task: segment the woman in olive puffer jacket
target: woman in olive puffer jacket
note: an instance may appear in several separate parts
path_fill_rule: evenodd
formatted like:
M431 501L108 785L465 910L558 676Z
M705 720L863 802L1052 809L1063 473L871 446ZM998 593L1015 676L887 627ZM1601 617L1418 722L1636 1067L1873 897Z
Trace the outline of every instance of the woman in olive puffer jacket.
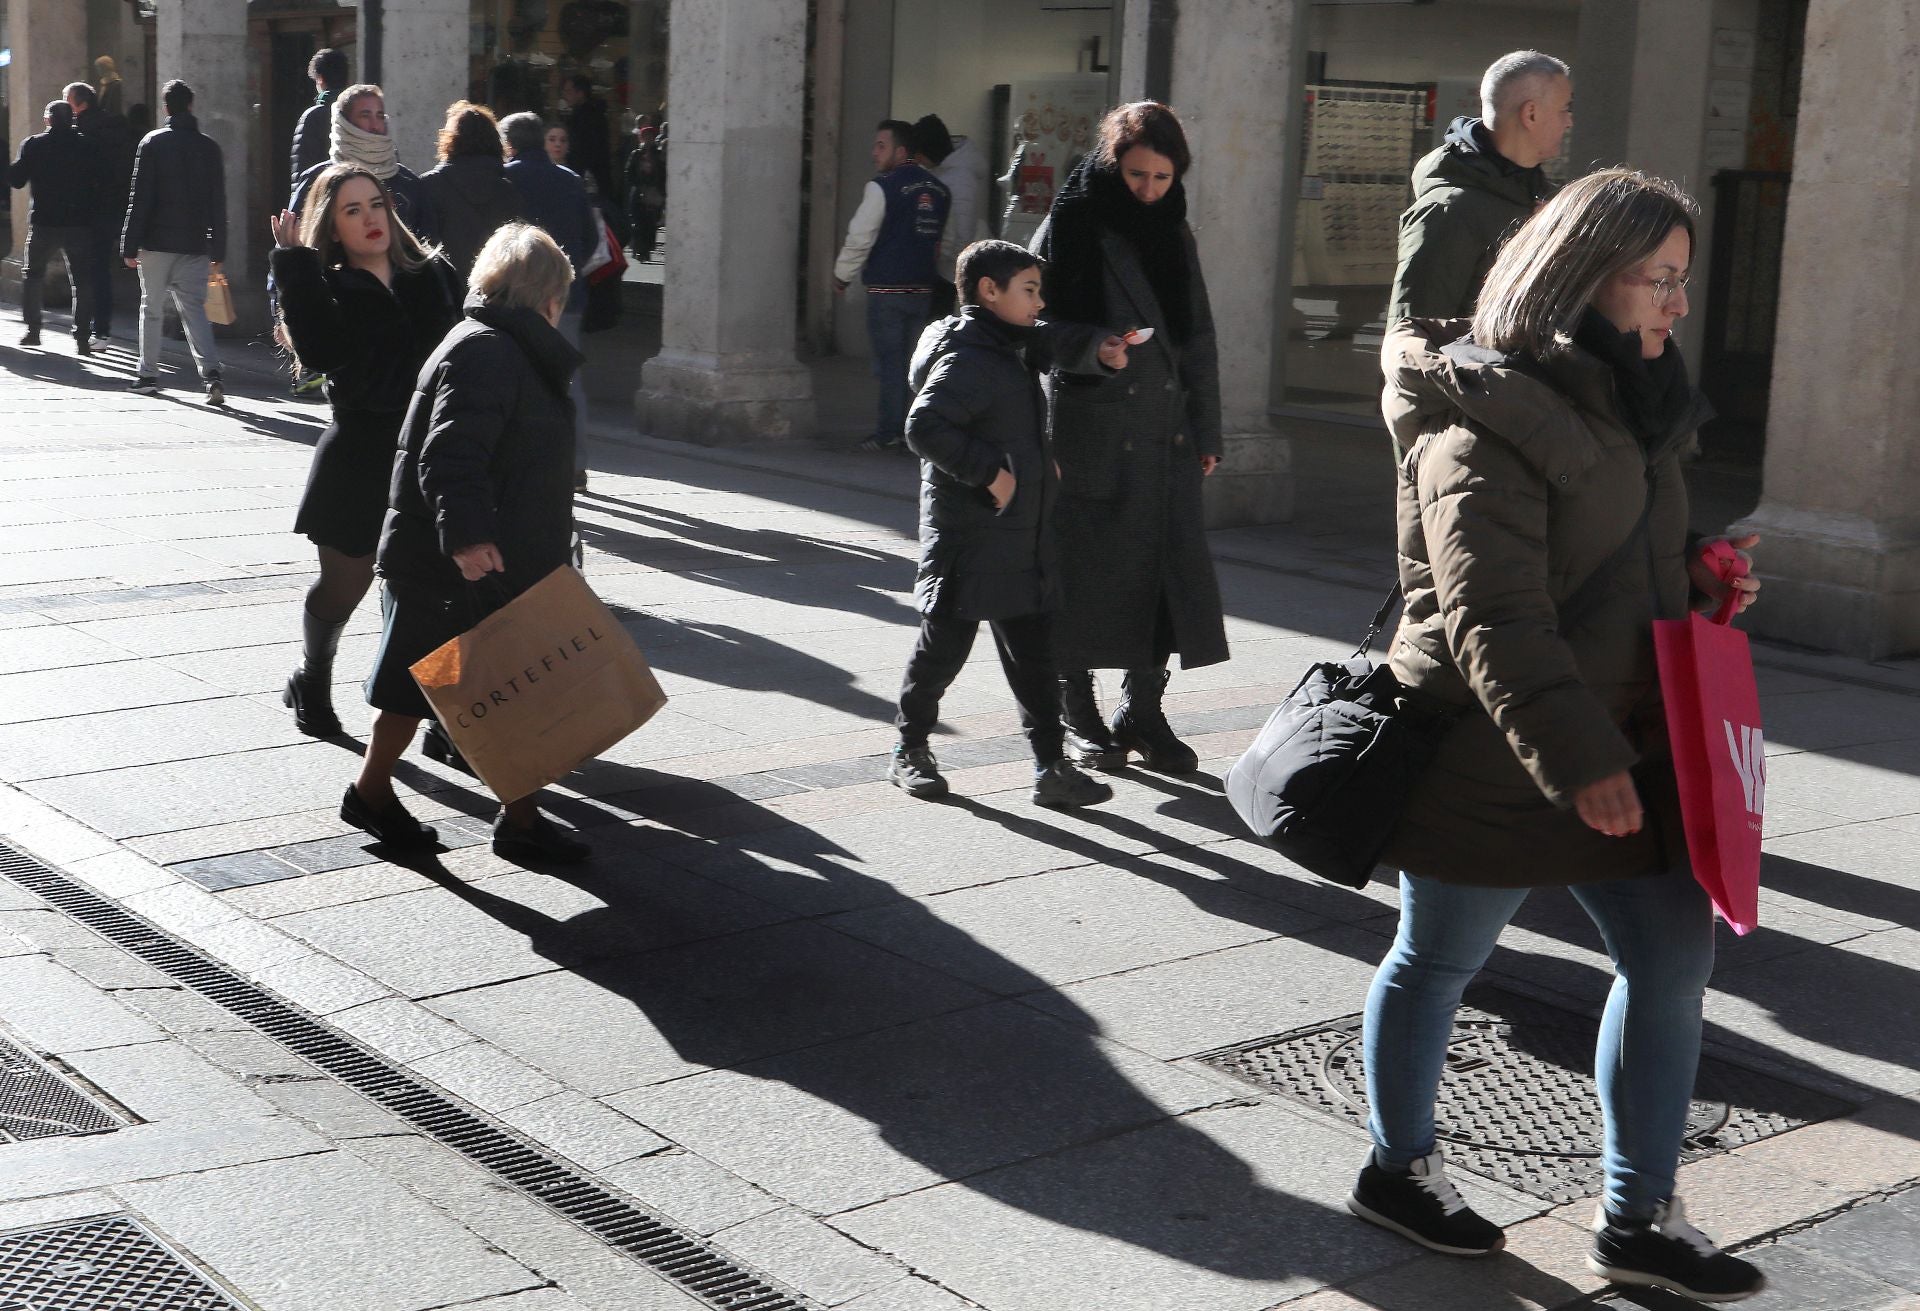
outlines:
M1695 203L1669 184L1618 168L1575 181L1526 224L1497 257L1471 324L1405 321L1388 335L1385 406L1398 457L1398 538L1406 610L1389 659L1403 684L1461 711L1394 832L1387 859L1402 869L1400 930L1367 1000L1365 1052L1374 1151L1349 1202L1356 1214L1440 1251L1480 1256L1504 1241L1445 1179L1433 1108L1457 1004L1531 887L1568 886L1605 938L1617 974L1601 1028L1596 1068L1605 1129L1605 1201L1588 1264L1606 1277L1720 1302L1750 1295L1765 1284L1757 1269L1720 1251L1687 1222L1673 1188L1700 1048L1703 995L1713 962L1712 907L1689 869L1653 654L1651 623L1724 598L1727 590L1689 542L1679 448L1710 411L1689 382L1671 328L1686 313ZM1737 579L1743 609L1759 584Z

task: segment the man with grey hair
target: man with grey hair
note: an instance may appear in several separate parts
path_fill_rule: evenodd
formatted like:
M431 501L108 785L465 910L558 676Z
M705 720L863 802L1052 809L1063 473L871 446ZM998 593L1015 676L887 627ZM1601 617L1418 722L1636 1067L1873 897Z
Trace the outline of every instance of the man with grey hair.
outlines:
M1412 175L1413 203L1401 216L1397 268L1388 315L1389 321L1414 317L1453 318L1471 315L1482 283L1506 237L1550 197L1554 189L1540 166L1559 155L1572 122L1572 85L1569 67L1557 58L1531 49L1505 54L1487 69L1481 85L1482 117L1456 117L1440 146L1417 163Z

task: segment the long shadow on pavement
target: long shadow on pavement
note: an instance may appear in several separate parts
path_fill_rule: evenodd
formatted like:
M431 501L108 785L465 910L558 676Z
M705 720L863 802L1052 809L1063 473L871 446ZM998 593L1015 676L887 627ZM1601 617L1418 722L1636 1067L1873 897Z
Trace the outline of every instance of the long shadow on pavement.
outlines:
M791 922L669 951L634 951L634 940L658 939L654 919L689 912L655 900L644 873L623 876L606 868L560 875L605 904L565 918L544 914L426 861L414 867L459 898L527 937L535 953L634 1005L636 1025L652 1026L684 1061L785 1085L870 1123L890 1148L927 1172L1050 1223L1098 1234L1239 1280L1331 1283L1405 1259L1412 1250L1325 1205L1269 1186L1232 1150L1169 1112L1237 1100L1181 1073L1151 1096L1116 1064L1091 1018L1056 996L1049 1013L997 998L815 922L798 922L823 943L804 953L758 948L796 930ZM756 862L767 900L780 903L779 884L829 880L851 891L891 897L892 886L848 867L854 856L815 833L792 869ZM1019 975L1023 970L911 901L925 919L920 935L940 941L966 977ZM845 1010L876 1005L910 1019L848 1033ZM728 1131L775 1133L782 1153L807 1152L806 1134L786 1125L752 1131L744 1119ZM1522 1305L1491 1290L1487 1306ZM594 1041L618 1045L621 1035L601 1029ZM1033 991L1048 989L1043 979L1026 974ZM858 1206L894 1191L880 1186Z

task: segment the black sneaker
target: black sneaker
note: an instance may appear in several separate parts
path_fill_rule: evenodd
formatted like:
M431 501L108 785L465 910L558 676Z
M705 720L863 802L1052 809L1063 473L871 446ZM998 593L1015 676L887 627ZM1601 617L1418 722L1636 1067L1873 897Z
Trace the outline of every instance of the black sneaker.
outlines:
M206 401L208 405L215 407L224 407L227 403L223 385L220 377L216 375L206 380Z
M39 330L35 329L25 333L19 342L22 347L37 347L41 345L41 335Z
M1113 794L1111 786L1090 777L1063 758L1037 771L1032 796L1034 804L1059 810L1099 804L1110 800Z
M1651 1222L1643 1225L1619 1223L1603 1215L1586 1265L1596 1274L1616 1284L1666 1289L1703 1304L1731 1303L1751 1297L1766 1289L1766 1278L1755 1265L1725 1253L1686 1220L1681 1201L1676 1196L1659 1209Z
M1388 1171L1371 1158L1362 1172L1346 1205L1357 1216L1435 1251L1458 1256L1485 1256L1503 1247L1506 1241L1500 1228L1474 1212L1445 1175L1442 1154L1438 1151L1412 1163L1409 1173Z
M946 779L940 774L936 760L931 750L925 747L911 747L897 745L890 759L888 769L888 780L911 796L920 799L935 799L946 796L950 790Z
M858 448L861 452L886 454L895 453L905 453L907 449L903 440L897 439L886 440L874 435L862 441Z
M428 758L468 775L477 777L476 773L436 718L427 722L420 744L421 753Z
M94 353L94 349L88 338L84 336L76 336L75 341L76 355L83 357L91 357Z
M508 825L504 810L494 820L492 828L492 851L501 857L530 864L575 864L583 862L591 856L593 848L543 814L538 814L530 826L523 828Z
M147 395L158 395L161 389L157 378L149 377L138 377L128 386L128 391L136 394Z

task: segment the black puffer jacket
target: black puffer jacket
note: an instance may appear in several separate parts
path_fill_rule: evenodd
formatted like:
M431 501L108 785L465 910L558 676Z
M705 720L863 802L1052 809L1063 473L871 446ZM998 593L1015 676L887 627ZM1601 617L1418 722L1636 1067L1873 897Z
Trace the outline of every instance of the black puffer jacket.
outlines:
M331 146L332 107L339 94L339 89L329 89L319 94L314 104L303 111L294 131L290 155L290 177L294 185L306 171L328 160Z
M215 263L226 260L226 203L223 155L218 145L200 131L194 114L170 115L166 127L147 134L136 150L127 212L121 242L123 256L132 258L142 249L192 255L208 255Z
M570 559L574 476L574 410L568 395L569 380L584 358L545 319L531 310L491 308L470 296L463 321L452 330L423 367L403 428L390 491L390 507L378 549L377 572L385 578L444 593L458 592L463 580L450 555L461 548L491 542L499 549L505 565L504 591L516 595Z
M1045 402L1035 370L1049 368L1078 373L1108 373L1096 355L1107 330L1075 324L1041 324L1029 331L1011 327L983 308L968 305L957 315L932 324L923 333L909 372L917 394L906 423L906 443L923 461L920 531L922 549L915 598L923 614L967 620L999 619L1049 610L1058 600L1057 572L1049 522L1058 485L1047 435ZM997 513L987 487L1003 468L1012 471L1017 487L1006 509Z
M519 189L506 179L502 159L465 155L451 159L422 175L421 182L438 220L438 235L444 250L463 279L470 275L476 255L495 231L506 223L526 217Z
M23 141L18 159L11 166L8 176L13 189L31 187L30 224L35 227L52 228L93 227L103 203L103 154L97 143L70 126L48 129Z

